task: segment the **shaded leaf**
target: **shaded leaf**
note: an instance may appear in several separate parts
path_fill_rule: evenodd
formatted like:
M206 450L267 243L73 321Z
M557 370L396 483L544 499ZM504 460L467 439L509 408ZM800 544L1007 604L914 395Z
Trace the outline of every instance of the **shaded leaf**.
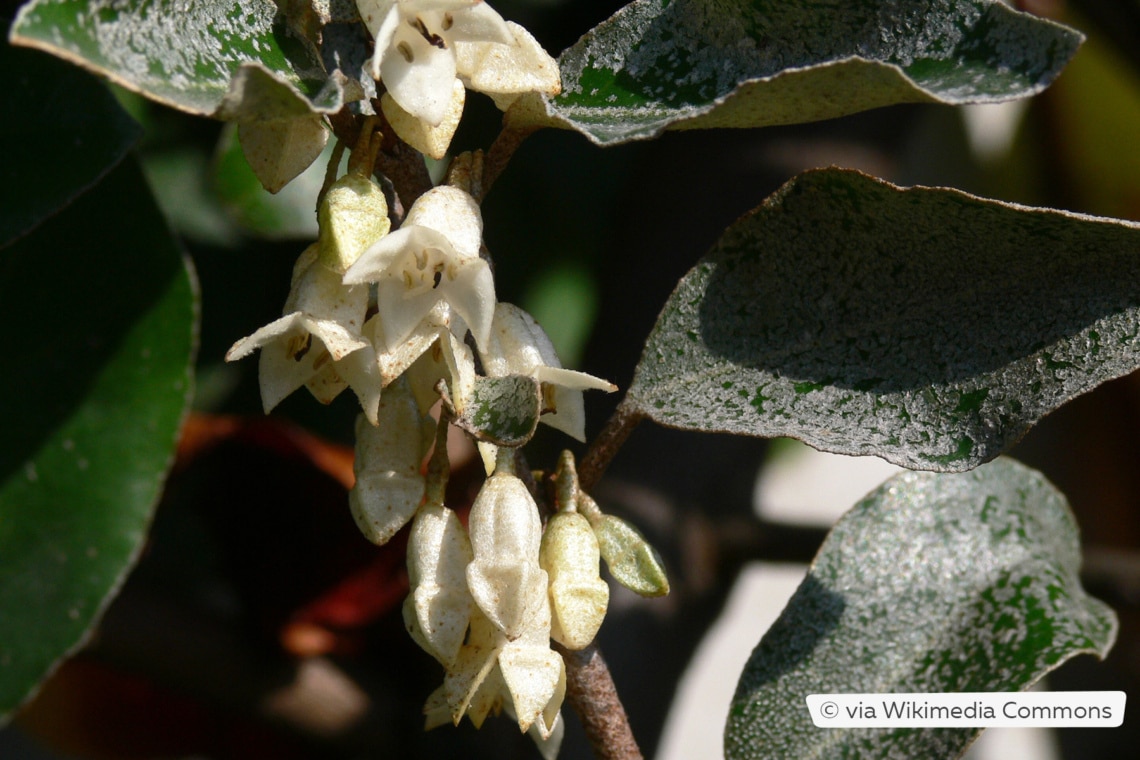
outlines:
M0 247L27 232L95 183L105 172L118 163L141 134L139 126L126 114L103 84L75 67L37 52L11 47L6 40L0 42L0 68L13 73L0 93L0 143L7 147L0 171L0 181L9 191L0 207Z
M126 162L52 220L0 253L0 313L9 326L7 371L0 380L0 413L5 421L0 453L0 713L13 709L61 657L80 644L137 556L168 468L189 397L196 317L194 285L185 261L172 240L135 164Z
M166 0L34 0L22 8L12 29L12 43L39 48L85 67L151 99L188 112L203 115L213 114L229 90L231 79L243 64L254 64L327 108L331 96L318 54L308 43L288 31L273 4L262 0L200 0L189 4Z
M705 257L682 280L660 315L637 369L627 400L637 412L672 427L763 436L791 436L827 452L874 455L911 468L961 472L996 457L1046 414L1076 396L1140 366L1140 225L981 199L954 190L897 187L852 171L826 170L802 174L729 229Z
M966 474L904 473L888 481L849 511L832 529L799 589L749 658L734 696L726 729L725 755L728 760L804 757L956 757L980 729L819 729L812 724L804 696L816 693L969 692L1022 691L1075 654L1090 653L1103 657L1116 639L1116 616L1102 603L1086 595L1078 580L1080 558L1077 527L1063 496L1037 472L1005 458Z
M516 124L535 123L573 128L600 144L652 137L669 128L751 127L815 121L900 102L978 103L1023 97L1039 92L1050 83L1073 54L1082 37L1070 29L987 0L861 0L823 4L807 0L637 0L595 28L560 56L563 92L544 106L533 96L511 115Z
M541 411L539 384L534 378L520 375L511 375L504 377L476 377L474 388L456 417L454 423L480 440L502 446L516 447L525 444L534 434Z

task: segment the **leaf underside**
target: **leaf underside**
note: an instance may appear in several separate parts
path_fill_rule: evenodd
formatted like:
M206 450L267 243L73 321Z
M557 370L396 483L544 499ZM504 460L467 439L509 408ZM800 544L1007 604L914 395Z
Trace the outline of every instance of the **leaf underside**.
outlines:
M1140 225L1000 203L945 189L900 188L855 172L832 169L801 174L731 227L672 293L647 343L626 400L635 411L668 426L703 431L798 438L819 449L849 455L872 454L913 469L964 471L1001 454L1042 417L1076 396L1140 366Z
M1014 461L1002 459L965 474L904 473L886 482L847 513L829 534L799 589L749 658L732 703L726 729L725 757L729 760L823 757L956 757L980 731L972 728L818 729L812 723L805 700L807 694L830 693L982 692L1024 690L1073 655L1092 652L1103 658L1116 637L1117 622L1110 608L1085 594L1078 579L1080 557L1077 527L1063 496L1039 474Z

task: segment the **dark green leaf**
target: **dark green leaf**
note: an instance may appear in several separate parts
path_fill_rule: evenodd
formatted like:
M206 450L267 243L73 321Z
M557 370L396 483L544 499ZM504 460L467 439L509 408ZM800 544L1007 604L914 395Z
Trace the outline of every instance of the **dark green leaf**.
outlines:
M0 416L5 421L0 443L0 714L11 710L24 699L58 659L80 644L137 556L168 467L190 393L196 315L194 284L184 259L173 242L136 166L129 161L47 223L0 253L0 315L8 326L5 372L0 380Z
M560 56L564 92L550 102L547 117L538 103L513 115L521 121L554 122L577 130L601 144L655 136L667 128L750 127L815 121L900 102L976 103L1035 95L1052 81L1073 54L1082 36L1061 26L987 0L853 0L823 4L812 0L637 0L591 31Z
M6 146L0 170L0 181L6 189L4 202L0 206L0 247L27 232L92 185L123 157L141 133L139 127L119 106L104 85L86 73L41 53L11 47L6 39L0 43L0 67L11 73L0 95L0 144Z
M820 757L890 757L945 758L958 756L978 729L818 729L811 722L804 696L815 693L974 692L1023 690L1074 655L1091 652L1103 657L1114 642L1117 626L1114 614L1102 603L1086 595L1077 578L1080 560L1077 528L1063 496L1038 473L1005 458L966 474L905 473L888 481L842 517L823 544L804 582L750 657L739 682L727 722L725 756L730 760Z
M685 276L663 310L636 371L628 401L637 412L669 426L699 430L798 438L821 450L845 454L873 454L911 468L961 472L996 457L1042 417L1074 397L1140 366L1140 225L999 203L944 189L902 189L852 171L824 170L801 175L727 230L709 254Z
M478 439L501 446L517 447L527 442L534 433L540 416L540 394L538 382L531 377L518 375L510 375L505 377L477 377L471 397L466 400L464 408L459 410L455 423Z
M231 79L243 64L256 67L286 86L297 90L316 101L314 107L328 108L336 101L338 84L329 87L317 52L305 41L289 32L273 4L264 0L198 0L189 4L172 0L34 0L22 9L12 30L12 42L39 48L74 62L160 102L195 114L212 115L230 90Z

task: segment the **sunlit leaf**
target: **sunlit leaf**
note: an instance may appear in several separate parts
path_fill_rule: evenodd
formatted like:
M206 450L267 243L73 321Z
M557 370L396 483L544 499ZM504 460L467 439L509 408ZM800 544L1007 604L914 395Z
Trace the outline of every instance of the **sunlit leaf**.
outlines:
M0 714L11 710L25 698L59 658L80 645L137 556L172 457L178 431L189 400L196 317L195 290L187 265L169 234L137 167L128 161L46 224L0 252L0 315L8 326L5 371L0 382L0 413L5 421L0 443Z
M728 717L724 754L730 760L819 757L956 757L978 732L973 728L819 729L812 724L804 696L818 693L973 692L1024 690L1072 656L1091 652L1103 658L1116 639L1116 616L1102 603L1086 595L1078 580L1080 557L1077 527L1063 496L1038 473L1005 458L966 474L904 473L886 482L844 516L827 537L804 582L753 652L743 672Z
M809 0L637 0L595 28L560 56L563 92L544 108L535 96L519 104L511 116L517 125L544 124L573 128L602 144L655 136L667 128L753 127L814 121L901 102L978 103L1035 95L1050 83L1073 54L1082 36L1064 27L987 0L857 0L823 4Z
M528 441L534 433L540 416L540 395L538 383L530 376L510 375L505 377L476 377L474 389L454 422L479 440L502 446L520 446Z
M1076 396L1140 366L1140 225L996 202L945 189L903 189L852 171L826 170L802 174L733 226L683 279L664 308L638 366L627 402L639 413L672 427L763 436L792 436L822 450L852 455L871 454L916 469L963 471L996 457L1046 414Z
M262 0L197 0L189 4L172 0L33 0L22 8L12 29L12 42L39 48L105 76L126 87L172 107L203 115L213 114L229 90L231 79L243 64L259 67L320 104L336 97L328 88L319 55L308 43L288 30L273 3Z

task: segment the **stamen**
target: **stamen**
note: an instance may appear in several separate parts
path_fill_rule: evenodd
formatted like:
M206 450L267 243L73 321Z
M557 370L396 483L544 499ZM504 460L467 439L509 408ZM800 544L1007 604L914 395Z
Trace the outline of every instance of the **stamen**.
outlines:
M404 58L408 63L412 63L414 60L414 55L412 50L408 43L401 41L397 46L397 50Z
M286 355L294 359L295 361L300 362L311 348L313 335L310 332L303 335L297 335L290 339L286 346Z
M440 49L446 49L446 43L441 36L429 31L426 25L418 15L408 21L423 37L430 44Z
M326 364L332 358L330 352L325 349L318 358L313 362L313 369L318 370Z
M441 26L444 31L450 30L453 25L454 21L452 14L449 12L444 14Z

